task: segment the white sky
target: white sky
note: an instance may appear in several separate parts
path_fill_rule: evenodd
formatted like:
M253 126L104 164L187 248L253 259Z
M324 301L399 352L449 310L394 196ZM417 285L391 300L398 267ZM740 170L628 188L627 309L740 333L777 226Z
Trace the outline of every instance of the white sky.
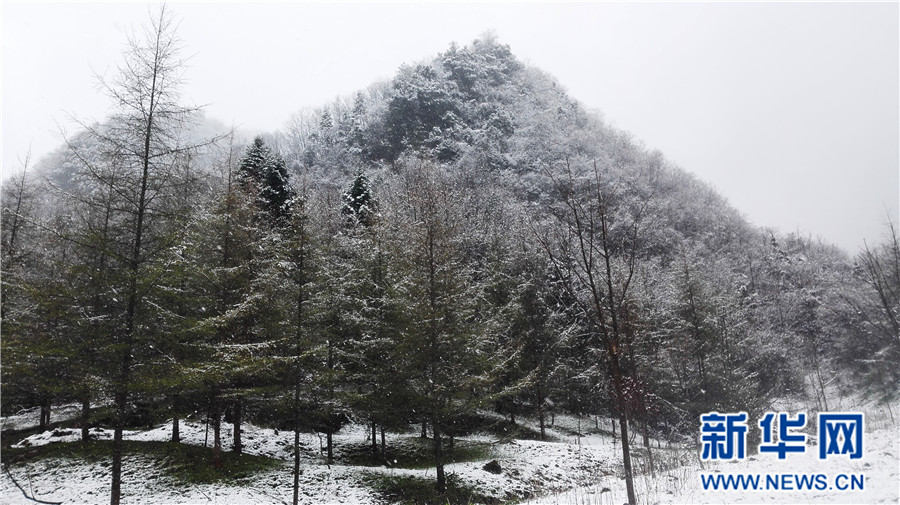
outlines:
M518 57L555 75L571 95L675 162L710 182L754 223L819 236L854 253L863 239L878 240L888 213L897 223L900 188L900 14L898 3L842 4L807 3L693 4L663 3L498 3L392 3L171 3L170 7L181 20L179 33L191 58L185 94L192 103L208 104L207 115L251 132L278 130L293 112L356 91L379 79L391 78L400 64L419 61L446 49L453 40L463 45L491 28ZM93 73L113 72L130 27L139 27L158 6L144 3L18 3L2 2L2 173L16 169L30 146L35 159L60 144L56 123L71 126L66 114L102 120L109 102L97 90Z

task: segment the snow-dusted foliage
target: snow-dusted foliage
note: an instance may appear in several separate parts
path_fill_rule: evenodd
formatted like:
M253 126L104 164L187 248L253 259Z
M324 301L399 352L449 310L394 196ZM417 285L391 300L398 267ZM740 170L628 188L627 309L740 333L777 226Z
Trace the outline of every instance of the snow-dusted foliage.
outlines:
M301 501L301 465L307 465L311 433L320 433L322 461L338 462L359 440L341 434L364 428L367 457L381 465L398 445L414 444L397 435L415 428L427 441L438 489L453 488L450 459L459 440L477 441L489 426L522 434L523 418L534 418L533 439L582 435L582 416L601 416L617 434L615 452L626 480L617 495L642 502L640 475L659 466L651 440L681 443L695 439L698 415L713 410L761 413L777 401L803 402L811 411L832 409L847 389L889 405L898 395L900 259L895 231L853 260L835 248L800 236L752 227L710 187L587 111L550 76L517 60L509 48L487 37L399 70L395 78L315 110L297 112L284 130L243 145L233 137L204 152L191 138L197 111L177 105L176 55L167 53L156 92L140 66L109 87L124 109L68 138L64 149L4 183L2 217L3 415L36 407L43 428L53 421L52 404L78 402L81 437L89 440L92 428L129 428L166 421L168 438L197 444L197 416L207 419L216 467L227 450L241 453L257 444L241 431L280 440L277 459L293 459L294 503ZM537 480L541 469L511 460L507 464ZM143 117L150 96L162 96L157 116ZM568 432L552 427L560 419L579 420ZM128 57L143 61L151 54L138 45ZM530 454L545 443L532 441L520 452ZM168 27L155 25L163 43ZM554 474L568 485L584 482Z

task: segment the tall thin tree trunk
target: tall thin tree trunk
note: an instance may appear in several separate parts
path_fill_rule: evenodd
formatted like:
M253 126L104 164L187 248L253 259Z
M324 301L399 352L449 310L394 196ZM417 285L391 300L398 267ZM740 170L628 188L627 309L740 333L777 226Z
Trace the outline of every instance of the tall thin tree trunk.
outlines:
M124 412L127 399L127 395L121 387L115 394L116 411L114 423L114 433L112 453L112 465L111 470L112 476L110 500L112 505L119 505L121 498L121 476L123 445L123 434Z
M380 428L381 444L381 453L382 459L386 459L386 444L385 429L383 425L382 424Z
M127 407L128 385L131 379L130 371L133 357L135 320L141 296L138 289L138 277L140 273L141 257L145 215L147 208L146 200L150 167L150 144L153 128L153 114L155 98L151 97L150 108L147 124L142 161L142 171L139 198L136 210L136 220L134 228L134 241L129 265L128 298L123 339L122 364L116 400L117 413L114 434L112 474L111 505L119 505L121 497L121 483L123 419ZM153 78L154 84L151 89L156 90L155 83L157 76L154 72Z
M544 404L541 398L538 394L538 413L541 439L542 441L546 439L545 418Z
M81 438L83 442L89 441L90 413L90 392L88 388L85 388L82 393L81 430Z
M642 423L642 432L643 444L646 449L648 453L648 461L651 473L655 473L654 463L653 458L651 445L649 439L649 435L647 423L646 421Z
M214 399L213 418L213 459L215 468L220 469L222 468L222 452L221 431L222 401L218 393Z
M181 440L180 435L180 425L179 416L177 412L173 413L172 428L172 432L171 443L180 443Z
M421 438L428 438L427 435L427 423L423 420L421 428Z
M233 452L240 455L242 451L241 424L242 424L242 403L241 399L236 399L233 404Z
M299 446L300 432L300 413L299 415L300 391L299 380L295 380L294 397L294 448L293 483L293 505L298 505L299 493L300 456Z
M621 372L619 365L619 356L614 352L611 356L610 362L612 370L613 382L616 392L622 446L626 485L629 505L637 505L636 496L634 491L632 466L631 462L627 418L624 390Z
M580 446L581 445L580 441L581 441L582 434L581 427L581 414L579 413L580 414L576 414L577 423L576 434L576 444Z
M50 423L51 401L49 395L42 396L40 407L40 412L39 429L42 431L46 431L49 427Z
M174 443L180 443L180 431L179 408L179 396L175 393L172 398L173 417L172 424L172 434L171 441Z
M371 424L371 446L373 457L378 457L377 432L377 423L373 420Z
M626 479L626 488L628 495L629 505L637 505L637 503L634 492L630 452L627 417L623 410L619 412L619 424L623 455L623 461L625 469Z
M294 402L293 407L294 453L293 476L293 505L298 505L299 497L300 451L300 422L301 372L300 359L302 351L304 320L305 282L305 267L306 239L303 219L295 219L296 227L293 228L298 240L296 249L292 254L298 277L294 278L297 284L296 313L295 343L293 369Z
M327 462L329 465L333 463L333 435L330 429L326 434L327 456Z
M432 422L433 442L436 470L436 487L437 491L442 493L446 491L446 479L444 467L443 455L442 438L438 423Z

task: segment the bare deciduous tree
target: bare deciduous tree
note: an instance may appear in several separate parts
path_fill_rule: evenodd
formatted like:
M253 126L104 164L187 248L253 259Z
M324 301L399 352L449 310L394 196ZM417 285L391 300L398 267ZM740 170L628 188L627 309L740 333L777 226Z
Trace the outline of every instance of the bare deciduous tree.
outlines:
M629 444L626 383L621 361L629 344L625 328L631 307L630 287L635 275L640 244L639 239L640 226L650 197L641 199L637 191L627 193L603 178L595 162L592 172L575 173L568 159L565 164L566 174L562 177L547 171L563 204L551 210L555 219L551 232L538 234L538 238L582 317L587 331L598 349L604 350L610 379L617 407L628 498L629 504L636 504ZM627 180L621 177L616 184L622 184Z

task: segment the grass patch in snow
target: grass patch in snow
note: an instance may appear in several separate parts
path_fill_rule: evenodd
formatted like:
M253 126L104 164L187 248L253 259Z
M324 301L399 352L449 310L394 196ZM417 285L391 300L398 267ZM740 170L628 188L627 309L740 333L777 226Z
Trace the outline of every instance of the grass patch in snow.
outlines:
M183 444L177 444L169 442L151 442L123 441L124 458L126 464L129 457L137 455L149 458L154 461L154 467L161 469L168 476L187 484L203 484L219 482L233 482L240 481L277 466L280 462L274 459L244 454L238 455L231 452L222 451L222 468L216 468L213 463L213 449ZM53 443L35 447L21 448L5 448L2 454L3 463L18 464L41 459L54 458L93 462L98 462L103 466L110 466L112 459L112 441L102 441Z
M466 486L453 474L447 474L447 490L441 494L435 488L435 480L409 476L377 475L373 474L366 477L365 481L387 502L402 505L455 505L488 504L496 503L496 499L482 496L477 493L474 488Z
M367 443L351 445L343 448L342 463L350 465L363 466L380 466L384 465L395 468L420 469L435 467L435 462L433 454L433 440L419 437L404 437L386 446L386 457L382 457L380 453L376 456L372 454L371 444ZM487 460L492 457L492 449L490 443L455 439L452 450L448 444L448 439L443 440L444 464L473 461Z

